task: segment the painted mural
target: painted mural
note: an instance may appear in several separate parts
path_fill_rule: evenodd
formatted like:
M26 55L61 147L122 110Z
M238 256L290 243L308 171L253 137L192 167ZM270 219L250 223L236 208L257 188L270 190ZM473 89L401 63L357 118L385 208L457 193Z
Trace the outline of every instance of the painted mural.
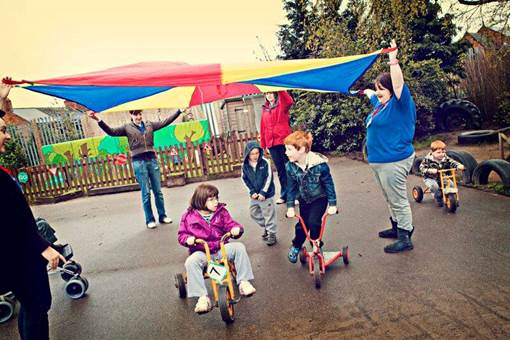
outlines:
M41 148L47 165L53 165L72 162L86 158L93 158L118 155L127 153L129 151L127 137L113 137L106 135L56 144L46 145ZM210 140L210 135L208 125L208 120L199 120L175 124L166 127L160 130L155 133L154 142L156 149L166 147L174 146L188 142L197 142L202 143Z

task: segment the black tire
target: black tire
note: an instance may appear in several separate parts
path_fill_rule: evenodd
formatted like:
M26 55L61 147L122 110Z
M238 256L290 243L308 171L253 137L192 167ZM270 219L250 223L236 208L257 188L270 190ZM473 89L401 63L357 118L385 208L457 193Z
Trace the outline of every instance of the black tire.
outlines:
M314 268L313 278L314 277L315 288L320 289L321 287L321 282L320 263L319 259L316 255L313 260Z
M63 269L73 272L73 274L68 273L64 272L61 272L61 278L65 281L67 282L77 274L81 274L82 270L82 269L81 265L73 261L64 265Z
M462 180L464 184L468 184L472 183L472 176L474 171L478 165L478 163L475 159L470 153L463 151L449 150L451 151L447 151L447 155L451 158L463 164L465 168L462 175Z
M303 265L307 263L307 258L305 254L304 253L303 248L302 248L299 253L299 259L301 264Z
M456 195L452 193L447 195L445 205L449 213L455 213L457 208L457 204Z
M66 295L72 299L78 299L82 298L85 294L86 290L86 287L87 283L80 277L76 277L78 278L73 278L66 283L65 288Z
M497 159L481 161L476 168L473 173L473 182L477 185L481 185L488 184L488 178L491 172L494 171L498 174L502 181L505 188L510 188L510 162L503 160Z
M225 323L230 324L235 321L235 316L234 305L230 302L234 299L230 295L228 288L229 287L225 285L221 285L219 288L219 299L218 303L222 319Z
M498 143L498 133L494 130L476 130L472 131L463 132L457 136L458 144L464 145L468 144L491 143Z
M419 168L424 158L425 157L415 157L410 173L415 175L417 176L421 176Z
M417 203L421 203L423 199L424 195L423 189L419 186L415 186L414 188L413 186L412 193L413 198Z
M344 265L348 265L350 261L349 249L348 246L346 246L342 248L342 257Z
M0 298L0 324L8 321L13 317L15 310L15 300L12 299L8 297L3 296L1 297Z
M179 298L184 299L187 297L186 282L182 273L179 273L174 276L175 281L175 286L178 290Z
M481 128L482 120L481 112L475 104L466 100L456 99L451 99L441 104L436 114L436 125L439 129L448 131L462 129L477 129Z

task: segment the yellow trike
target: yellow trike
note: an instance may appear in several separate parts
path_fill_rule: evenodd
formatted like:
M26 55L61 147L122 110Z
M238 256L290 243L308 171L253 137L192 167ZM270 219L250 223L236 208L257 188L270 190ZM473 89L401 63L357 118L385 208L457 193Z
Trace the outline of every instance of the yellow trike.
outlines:
M231 233L227 233L221 238L220 245L221 259L212 259L209 247L206 241L201 239L196 239L194 243L203 245L206 254L208 266L204 268L204 279L210 279L214 300L213 306L219 307L222 319L225 323L229 324L235 322L234 313L234 306L240 299L240 295L236 281L236 270L233 262L229 261L224 244L225 240L231 237ZM186 284L187 280L185 273L179 273L175 275L175 287L178 289L180 298L187 298Z
M457 208L459 205L459 197L457 181L456 174L456 168L446 169L438 170L439 176L439 184L445 208L451 213L455 213ZM420 186L415 186L412 190L412 195L415 201L419 203L423 201L424 194L431 193L430 189L428 187L424 189Z

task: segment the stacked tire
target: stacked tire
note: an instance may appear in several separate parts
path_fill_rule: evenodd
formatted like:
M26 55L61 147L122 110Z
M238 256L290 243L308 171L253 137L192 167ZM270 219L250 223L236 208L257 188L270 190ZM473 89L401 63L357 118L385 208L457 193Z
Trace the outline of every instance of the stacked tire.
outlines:
M466 100L456 99L451 99L441 104L436 114L436 125L440 130L447 131L463 129L479 129L482 124L481 112L475 104Z
M493 159L480 162L476 168L473 173L472 180L474 184L479 185L483 185L488 184L489 176L491 172L496 172L500 178L505 188L510 188L510 162L500 159Z

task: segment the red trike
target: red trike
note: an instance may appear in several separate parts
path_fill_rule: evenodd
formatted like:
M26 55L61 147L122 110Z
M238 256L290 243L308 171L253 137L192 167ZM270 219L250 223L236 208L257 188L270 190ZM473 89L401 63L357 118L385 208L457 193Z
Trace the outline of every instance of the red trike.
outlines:
M342 257L344 265L349 265L349 250L348 246L344 246L341 251L321 251L320 245L324 232L328 214L326 214L322 217L321 230L318 239L311 239L310 233L301 216L296 214L296 218L298 219L309 242L312 248L311 250L307 249L306 245L303 246L299 254L299 259L302 264L308 263L308 269L314 280L316 288L320 288L322 277L325 273L326 268L339 258Z

